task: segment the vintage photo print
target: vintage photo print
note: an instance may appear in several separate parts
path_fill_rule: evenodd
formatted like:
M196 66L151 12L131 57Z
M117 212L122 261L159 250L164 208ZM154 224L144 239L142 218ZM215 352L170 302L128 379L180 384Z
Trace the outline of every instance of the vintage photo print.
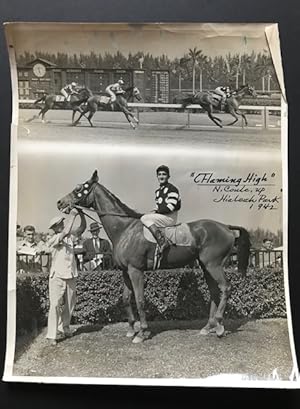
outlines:
M8 285L8 336L4 380L59 383L212 386L291 388L299 387L299 375L294 346L288 282L287 237L287 105L281 61L278 28L276 24L90 24L12 23L5 26L11 64L14 104L11 138L11 192Z

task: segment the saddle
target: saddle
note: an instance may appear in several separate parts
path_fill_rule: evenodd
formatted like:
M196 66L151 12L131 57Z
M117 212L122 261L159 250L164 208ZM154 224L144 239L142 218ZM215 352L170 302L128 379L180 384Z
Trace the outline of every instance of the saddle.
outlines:
M110 100L110 97L105 95L101 95L99 98L99 102L103 104L109 104Z
M61 95L56 95L55 100L55 102L64 102L65 100L65 98Z
M189 227L187 223L181 223L175 226L161 227L164 232L167 239L171 245L178 246L191 246L194 241L194 239L192 235ZM144 227L144 237L149 241L153 243L157 242L148 228Z
M164 231L165 237L169 242L171 246L180 246L187 247L193 245L194 239L192 235L189 227L187 223L181 223L177 225L165 227L161 227ZM149 229L144 226L144 235L145 239L157 245L154 253L153 268L155 270L159 268L164 254L160 254L159 247L155 239Z

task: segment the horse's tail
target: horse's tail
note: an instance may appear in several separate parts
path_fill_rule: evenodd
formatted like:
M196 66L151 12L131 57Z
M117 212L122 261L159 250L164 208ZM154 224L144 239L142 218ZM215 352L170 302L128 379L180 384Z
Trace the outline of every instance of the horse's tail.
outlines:
M249 261L250 253L250 245L251 247L250 237L248 232L245 228L238 226L234 226L230 225L228 226L230 230L235 230L240 232L240 234L236 241L237 247L238 270L244 277L246 274Z

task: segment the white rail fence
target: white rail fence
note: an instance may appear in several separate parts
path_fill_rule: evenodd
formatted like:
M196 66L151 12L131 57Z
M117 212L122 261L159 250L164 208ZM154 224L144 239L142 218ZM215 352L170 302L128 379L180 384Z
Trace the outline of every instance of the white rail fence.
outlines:
M269 120L270 112L274 111L281 112L281 106L255 106L257 105L250 106L242 105L238 108L243 111L259 111L261 116L262 127L265 129L269 128ZM173 109L182 109L181 104L171 104L149 103L128 103L128 106L135 109L137 117L139 118L139 114L146 109L156 109L160 110ZM204 109L197 105L190 105L186 107L187 119L186 126L189 127L191 126L191 110L199 110ZM23 99L25 100L19 100L19 104L33 104L35 100L29 100Z

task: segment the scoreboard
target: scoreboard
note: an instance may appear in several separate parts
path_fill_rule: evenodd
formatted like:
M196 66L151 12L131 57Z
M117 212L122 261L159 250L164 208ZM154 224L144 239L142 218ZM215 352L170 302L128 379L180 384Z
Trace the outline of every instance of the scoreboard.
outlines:
M156 103L169 103L170 95L170 80L169 71L165 70L152 70L151 73L151 102Z

